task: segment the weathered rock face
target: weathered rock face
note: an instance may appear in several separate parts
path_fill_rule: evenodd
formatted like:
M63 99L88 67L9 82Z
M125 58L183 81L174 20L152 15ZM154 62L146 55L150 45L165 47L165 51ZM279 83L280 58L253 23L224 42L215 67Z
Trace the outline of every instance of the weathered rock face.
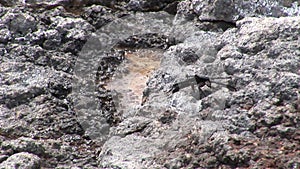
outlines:
M272 1L264 0L252 1L254 0L246 1L237 0L239 1L215 0L211 1L207 0L187 0L179 3L178 8L178 13L190 17L197 16L199 20L206 21L217 21L234 22L241 19L245 17L264 16L272 17L291 16L299 15L299 11L298 2L294 1L284 0Z
M177 7L178 8L177 13L180 16L190 20L196 19L202 21L196 25L202 30L211 31L220 31L222 32L228 28L235 27L236 22L246 17L276 17L295 16L299 16L300 7L298 6L299 2L294 1L282 0L274 1L262 0L254 1L252 0L248 1L244 1L236 0L238 1L216 0L211 1L205 0L186 0L179 3Z
M299 29L299 17L287 17L283 18L267 18L263 19L253 18L247 18L237 22L237 28L229 30L221 34L202 32L197 32L182 43L171 47L166 51L162 61L162 66L150 79L146 90L150 93L145 104L137 112L133 112L114 130L126 136L122 138L112 137L104 146L99 162L105 166L115 165L132 168L155 166L170 168L196 168L201 166L214 168L230 166L237 167L256 167L261 168L282 166L287 168L297 166L299 159L296 154L299 137L299 84L300 80L299 73L299 41L297 37ZM187 75L197 74L212 77L213 82L230 83L234 84L236 92L219 84L213 84L213 89L206 88L202 89L206 96L199 100L199 91L194 92L190 88L185 88L172 95L166 93L175 81L184 81ZM141 152L129 155L129 150L123 145L131 145L132 152ZM125 131L121 126L132 126L131 132ZM168 123L163 123L162 118L167 118L173 119ZM215 78L231 76L230 80ZM132 163L127 163L121 161L135 161ZM145 161L139 161L141 155ZM134 142L132 135L136 135ZM257 147L265 147L269 145L267 149ZM291 144L290 148L284 147ZM148 142L147 146L143 142ZM268 159L270 155L272 160Z
M41 9L40 13L30 12L32 8L18 7L1 7L1 31L4 36L1 36L0 79L0 115L1 127L0 131L1 135L1 167L12 168L11 165L19 165L23 168L33 168L48 167L53 168L58 166L59 161L66 161L70 160L73 152L80 156L77 151L72 150L72 144L82 145L84 131L76 119L75 112L70 109L71 103L68 95L72 92L72 75L78 52L83 45L94 28L84 19L78 18L66 13L63 8L58 7L52 10ZM59 143L52 146L53 139L62 139L66 148L59 148L64 145ZM89 165L96 166L95 157L90 152L89 158L91 161ZM44 140L46 144L40 144L38 140ZM29 155L23 155L22 152L29 152Z
M270 1L261 0L257 1L191 0L180 1L169 0L161 1L127 0L121 1L85 0L71 1L67 0L51 1L30 0L32 1L0 1L0 168L14 168L18 166L29 169L46 168L188 168L299 168L300 116L300 20L298 3L290 0Z

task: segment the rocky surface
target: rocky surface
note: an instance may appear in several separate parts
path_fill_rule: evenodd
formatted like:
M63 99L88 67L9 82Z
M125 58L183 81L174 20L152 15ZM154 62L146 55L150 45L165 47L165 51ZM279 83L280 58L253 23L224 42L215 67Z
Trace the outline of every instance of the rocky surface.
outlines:
M129 168L255 168L290 168L295 169L300 167L300 40L300 11L299 2L288 0L269 1L265 0L254 1L196 0L177 1L173 0L143 0L105 1L101 0L14 1L0 0L0 168L26 168L30 169L47 168ZM171 93L173 85L188 80L192 83L197 83L194 75L209 77L212 86L190 87L181 87L178 92Z
M5 161L2 164L1 162L1 167L2 169L13 168L17 168L32 169L36 169L40 168L40 159L38 156L25 152L20 152L22 153L17 153L11 156Z

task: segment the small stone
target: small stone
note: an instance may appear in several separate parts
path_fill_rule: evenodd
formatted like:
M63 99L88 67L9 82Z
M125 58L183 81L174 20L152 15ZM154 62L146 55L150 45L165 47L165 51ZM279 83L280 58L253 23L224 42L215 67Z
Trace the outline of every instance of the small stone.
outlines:
M22 153L18 153L11 156L6 160L0 164L0 169L20 169L18 168L27 169L39 169L41 168L40 163L41 165L41 159L36 155L26 152L20 152Z
M3 44L7 43L10 39L11 41L11 34L9 30L7 29L1 29L0 32L0 43L5 43Z
M7 12L2 18L2 23L7 24L10 31L11 31L15 34L25 35L26 34L35 31L36 29L37 22L34 17L26 13L15 13Z

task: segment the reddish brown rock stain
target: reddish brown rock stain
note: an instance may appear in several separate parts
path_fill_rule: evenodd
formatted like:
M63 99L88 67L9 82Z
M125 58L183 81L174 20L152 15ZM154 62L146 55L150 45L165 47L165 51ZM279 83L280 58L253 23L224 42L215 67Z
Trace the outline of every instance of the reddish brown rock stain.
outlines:
M163 52L162 50L141 49L133 52L127 52L125 56L126 60L120 66L120 68L125 69L125 73L121 73L118 71L114 74L116 74L108 84L107 87L110 90L114 90L120 94L118 98L118 105L117 109L124 109L131 108L141 103L143 90L145 89L147 81L149 77L153 72L155 70L160 66L160 60L162 56Z

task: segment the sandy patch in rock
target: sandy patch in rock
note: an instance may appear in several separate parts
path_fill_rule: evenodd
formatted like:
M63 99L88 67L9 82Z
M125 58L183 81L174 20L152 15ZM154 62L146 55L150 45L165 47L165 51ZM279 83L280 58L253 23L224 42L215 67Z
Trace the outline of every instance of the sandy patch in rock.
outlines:
M125 56L125 60L119 67L112 79L107 85L107 89L117 92L114 98L117 110L120 111L129 109L141 104L143 91L146 86L146 83L149 77L153 72L155 70L160 66L160 60L164 51L155 49L140 49L138 50L126 52Z

